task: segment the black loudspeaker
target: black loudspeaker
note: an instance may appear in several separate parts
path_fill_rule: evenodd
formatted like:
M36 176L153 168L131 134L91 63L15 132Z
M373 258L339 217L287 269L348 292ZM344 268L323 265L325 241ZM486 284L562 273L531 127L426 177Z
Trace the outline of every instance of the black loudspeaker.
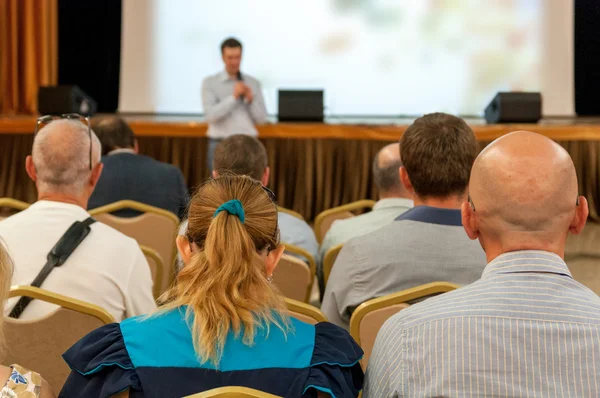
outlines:
M324 109L323 90L278 90L278 121L322 122L324 118Z
M57 86L52 86L40 87L38 94L38 110L41 115L57 115L69 113L76 113L87 116L92 116L96 113L97 107L97 103L76 85L61 85Z
M485 118L488 124L507 123L537 123L542 117L542 98L540 92L498 92L491 102L484 110Z

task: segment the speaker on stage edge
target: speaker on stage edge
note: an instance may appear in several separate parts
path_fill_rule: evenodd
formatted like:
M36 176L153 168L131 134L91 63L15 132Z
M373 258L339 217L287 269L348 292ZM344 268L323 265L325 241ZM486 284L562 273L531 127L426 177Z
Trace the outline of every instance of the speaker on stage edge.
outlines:
M498 92L484 111L485 117L488 124L509 123L537 123L542 117L542 98L540 92Z
M69 113L77 113L86 116L92 116L96 113L97 107L97 102L75 85L61 85L57 86L50 86L40 87L38 94L38 110L40 114L44 115L48 114L53 115L57 115Z

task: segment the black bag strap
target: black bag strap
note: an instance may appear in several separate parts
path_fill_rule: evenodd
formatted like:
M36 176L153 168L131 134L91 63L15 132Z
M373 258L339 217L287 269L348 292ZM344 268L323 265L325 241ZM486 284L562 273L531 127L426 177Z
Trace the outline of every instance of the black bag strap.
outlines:
M40 287L54 268L63 265L66 261L79 245L87 236L91 230L90 226L97 221L94 218L90 217L83 221L77 221L73 223L47 255L47 262L31 284L34 287ZM8 316L14 318L19 318L22 313L32 300L32 297L21 297Z

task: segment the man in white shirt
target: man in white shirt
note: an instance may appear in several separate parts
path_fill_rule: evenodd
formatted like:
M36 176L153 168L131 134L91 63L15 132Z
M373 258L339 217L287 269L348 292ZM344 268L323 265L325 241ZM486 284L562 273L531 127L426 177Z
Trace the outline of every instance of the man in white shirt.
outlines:
M4 240L15 265L12 285L30 285L46 263L48 253L74 222L84 220L91 216L86 211L88 201L101 174L103 166L100 162L100 142L94 133L89 131L87 126L75 120L56 120L43 127L35 137L31 156L26 157L26 172L35 183L38 193L38 201L27 209L0 222L0 238ZM55 267L43 283L41 288L97 305L105 309L118 321L128 317L152 312L156 307L152 292L152 281L149 267L136 241L97 221L91 225L91 231L62 266ZM21 314L20 319L31 319L43 316L53 311L57 307L34 299ZM7 313L11 311L17 300L10 299L6 308Z
M393 222L401 214L413 207L412 194L401 184L400 175L401 161L399 143L388 144L375 155L372 168L373 178L379 194L379 199L370 212L348 219L335 221L325 236L320 248L321 259L333 247L343 243L355 237L367 234Z
M212 157L215 149L220 141L232 135L239 134L254 136L258 135L255 125L265 123L267 116L260 83L250 75L240 73L240 67L242 55L242 45L236 38L228 38L221 45L222 58L225 66L224 70L214 75L205 78L202 87L202 99L205 117L209 125L207 134L209 138L208 161L208 167L212 169Z

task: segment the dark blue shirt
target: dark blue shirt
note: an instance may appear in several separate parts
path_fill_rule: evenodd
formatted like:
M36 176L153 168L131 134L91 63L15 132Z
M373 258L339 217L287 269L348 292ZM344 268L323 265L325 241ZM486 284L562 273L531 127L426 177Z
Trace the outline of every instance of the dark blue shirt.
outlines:
M184 307L149 318L130 318L118 324L110 324L100 328L86 336L63 355L72 370L59 396L66 397L108 397L129 388L131 397L180 397L224 386L244 386L285 397L316 397L319 390L333 397L356 397L362 387L363 374L359 361L364 353L346 331L329 323L307 324L292 318L290 331L285 333L273 324L267 334L266 327L256 330L254 346L247 346L231 332L226 341L218 368L212 361L201 363L194 349L189 320L186 320Z

